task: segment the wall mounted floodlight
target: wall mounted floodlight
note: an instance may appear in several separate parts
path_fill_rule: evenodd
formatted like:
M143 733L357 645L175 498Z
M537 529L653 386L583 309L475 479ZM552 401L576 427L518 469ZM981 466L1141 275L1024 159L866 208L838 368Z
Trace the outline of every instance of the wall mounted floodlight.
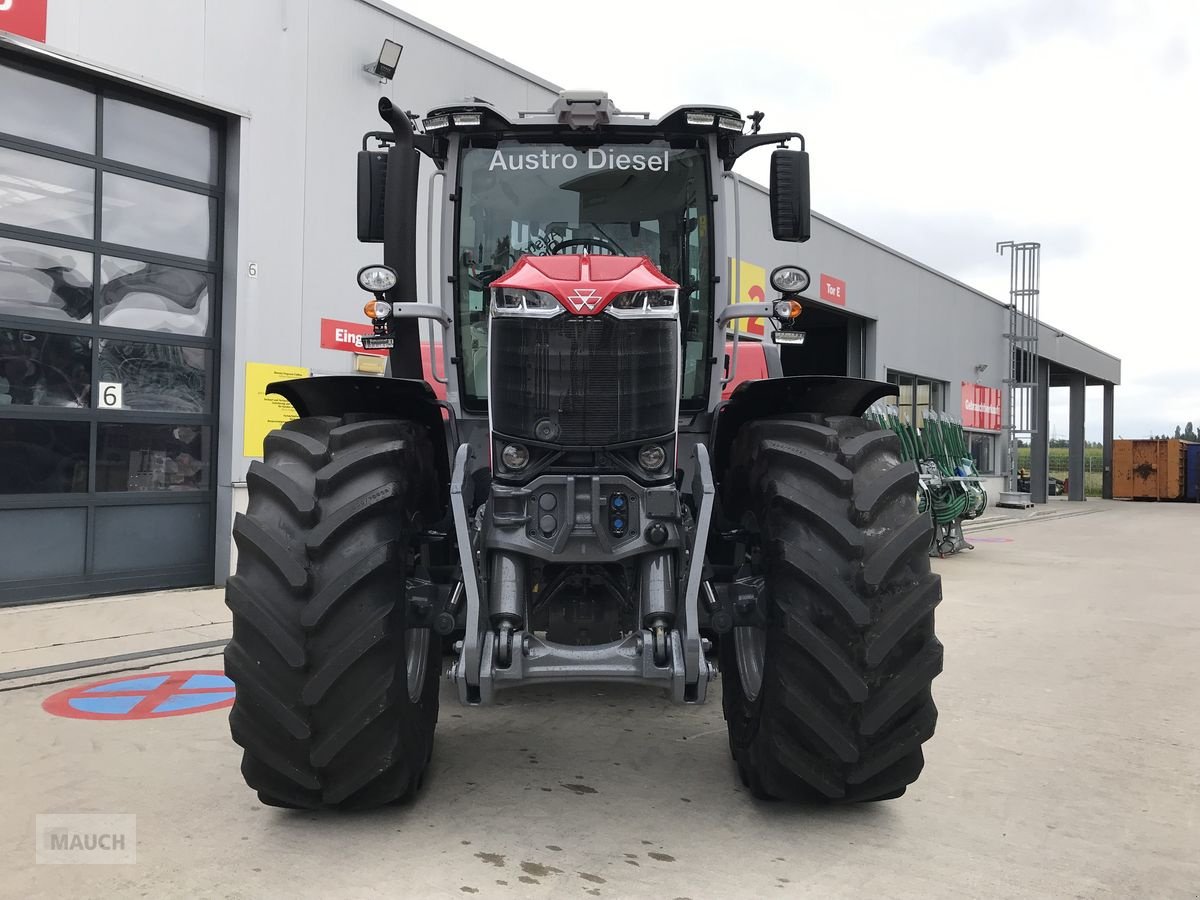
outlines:
M989 368L989 365L985 363L974 365L974 369L976 376L980 375Z
M395 75L403 49L403 45L385 38L377 61L363 67L366 72L379 78L381 82L390 81Z

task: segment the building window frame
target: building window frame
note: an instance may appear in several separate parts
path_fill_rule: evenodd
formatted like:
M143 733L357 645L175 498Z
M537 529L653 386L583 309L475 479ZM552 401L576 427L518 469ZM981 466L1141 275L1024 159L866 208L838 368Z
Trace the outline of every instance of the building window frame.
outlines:
M997 453L997 433L989 431L964 430L971 457L978 474L983 475L999 475Z
M919 427L923 426L924 412L931 409L937 412L944 412L950 383L929 376L917 375L899 370L888 369L886 379L889 384L897 385L898 392L887 399L897 408L902 422Z
M90 238L0 222L0 238L89 256L91 314L75 319L46 316L11 308L0 314L0 328L91 340L91 397L79 406L1 406L0 419L10 422L41 421L52 427L86 425L89 435L88 463L70 491L0 494L0 511L78 508L85 511L87 536L82 572L4 583L0 572L0 606L114 591L205 583L212 577L216 548L214 532L203 560L158 575L148 570L111 570L94 567L95 527L105 508L149 505L194 506L212 527L216 516L219 378L228 127L225 116L184 101L178 102L97 76L84 75L40 61L12 56L3 59L4 67L89 92L95 104L95 144L85 152L0 130L0 147L92 170L93 232ZM107 241L103 225L107 176L127 178L205 198L210 206L206 255L192 256ZM104 109L108 101L121 101L208 127L213 135L212 178L197 180L106 157ZM205 361L202 402L188 409L144 408L103 409L95 393L101 377L102 344L143 345L166 356L199 353ZM175 271L197 283L207 280L205 305L197 307L196 331L163 331L125 319L120 326L102 324L101 315L107 280L103 266L111 261L141 264L160 273ZM202 436L203 457L191 461L201 473L137 481L131 475L126 489L102 491L98 472L101 432L116 426L160 427Z

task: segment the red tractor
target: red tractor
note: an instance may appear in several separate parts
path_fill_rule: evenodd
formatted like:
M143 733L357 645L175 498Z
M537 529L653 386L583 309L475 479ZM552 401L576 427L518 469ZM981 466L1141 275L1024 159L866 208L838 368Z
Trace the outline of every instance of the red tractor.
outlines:
M225 668L238 689L230 720L246 781L268 805L304 808L365 808L415 793L430 759L443 674L466 705L488 704L501 692L535 682L611 682L657 686L681 704L703 703L718 671L732 754L742 781L760 798L845 802L897 798L918 776L937 715L929 689L943 662L932 619L942 591L926 556L932 523L916 509L918 475L895 436L860 417L894 387L866 380L825 376L748 379L724 399L738 347L725 353L727 328L739 318L762 317L775 344L796 343L808 273L788 264L770 274L776 300L733 304L725 273L738 181L727 174L744 152L771 144L770 213L776 241L805 242L810 234L808 159L801 134L764 134L731 109L690 105L658 118L621 114L602 92L565 92L548 112L509 118L478 100L434 109L419 127L384 98L379 109L390 130L367 135L359 161L359 238L383 244L383 263L358 273L375 331L363 343L390 351L390 377L321 377L272 385L300 415L265 440L265 456L248 471L249 506L233 526L240 559L226 593L234 622ZM417 187L421 155L437 167L428 189L441 198L440 235L429 234L437 287L421 298L417 283ZM441 332L422 343L421 327Z

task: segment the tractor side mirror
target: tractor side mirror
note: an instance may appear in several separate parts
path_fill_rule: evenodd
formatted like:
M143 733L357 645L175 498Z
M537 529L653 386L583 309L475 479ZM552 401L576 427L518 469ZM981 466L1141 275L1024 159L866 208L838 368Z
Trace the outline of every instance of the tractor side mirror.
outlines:
M770 175L770 198L772 231L775 241L806 242L811 236L811 204L808 153L804 151L777 149L772 153Z
M384 241L384 217L388 159L387 150L363 150L358 153L357 214L357 224L358 238L360 242L380 243Z

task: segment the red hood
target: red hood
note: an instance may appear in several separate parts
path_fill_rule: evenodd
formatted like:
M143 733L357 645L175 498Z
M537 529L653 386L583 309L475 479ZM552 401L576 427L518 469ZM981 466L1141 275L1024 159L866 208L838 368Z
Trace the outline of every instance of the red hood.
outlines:
M542 291L551 294L571 313L588 316L600 314L617 295L628 291L677 289L679 285L664 276L648 257L627 257L583 254L579 255L522 256L508 272L490 283L492 288L513 288Z

